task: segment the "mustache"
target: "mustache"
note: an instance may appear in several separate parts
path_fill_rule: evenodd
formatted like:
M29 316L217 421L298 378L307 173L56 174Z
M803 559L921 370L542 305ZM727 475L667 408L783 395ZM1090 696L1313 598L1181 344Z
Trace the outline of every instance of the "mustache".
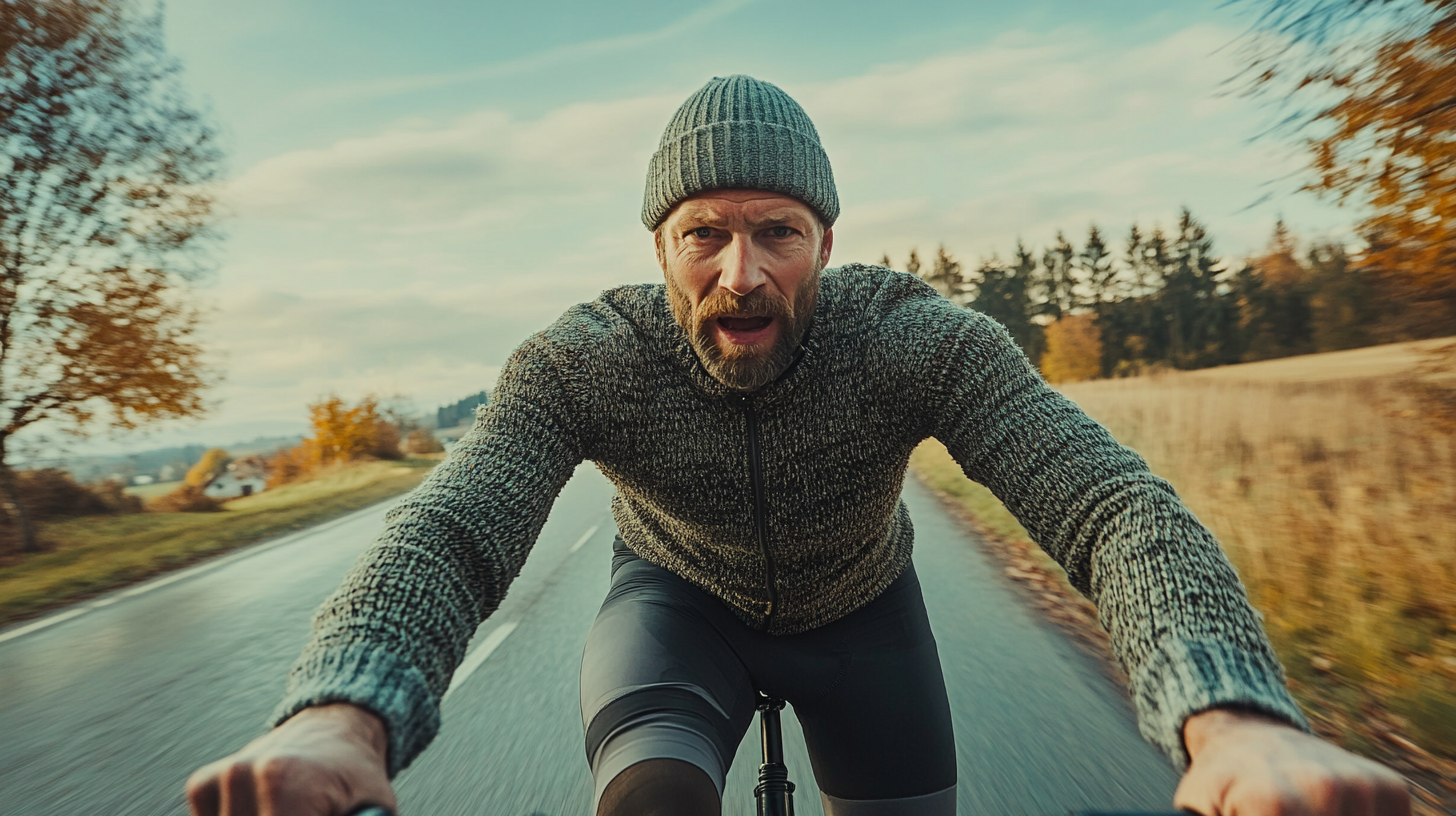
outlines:
M790 299L776 292L768 291L761 288L742 296L723 289L718 289L701 302L696 311L696 323L699 328L721 317L742 317L747 316L780 318L791 322L795 316L794 304Z

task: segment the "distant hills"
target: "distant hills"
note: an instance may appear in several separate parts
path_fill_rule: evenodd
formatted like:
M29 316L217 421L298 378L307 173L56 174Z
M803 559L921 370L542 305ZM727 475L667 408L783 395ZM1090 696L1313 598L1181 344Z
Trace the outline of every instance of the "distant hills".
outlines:
M94 456L73 456L33 465L57 467L68 472L79 482L86 483L110 479L119 479L132 484L137 477L148 477L157 482L167 482L179 479L195 464L210 447L221 447L234 459L257 455L265 455L298 445L303 436L258 437L252 440L228 445L209 445L193 444L153 449L130 454ZM488 391L481 391L435 410L435 427L445 429L471 424L476 407L489 403Z
M122 455L68 457L52 465L69 472L76 480L84 483L117 478L130 483L138 476L150 476L154 481L164 482L180 479L209 447L222 447L233 459L266 454L299 444L302 436L261 437L229 445L209 446L197 444L161 448Z

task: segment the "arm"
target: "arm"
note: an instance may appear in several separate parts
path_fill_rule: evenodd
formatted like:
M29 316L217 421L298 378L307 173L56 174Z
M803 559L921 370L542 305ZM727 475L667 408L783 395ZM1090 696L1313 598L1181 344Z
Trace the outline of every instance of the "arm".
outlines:
M1189 762L1182 740L1183 721L1199 711L1231 705L1263 713L1303 730L1309 727L1283 684L1283 673L1237 577L1214 538L1183 505L1170 485L1150 473L1145 462L1043 381L1003 329L988 318L945 304L936 315L939 372L931 372L929 403L937 408L931 433L945 443L968 477L992 489L1035 539L1066 571L1073 585L1095 603L1128 679L1142 732L1181 768Z
M423 483L388 514L385 529L316 614L311 638L290 676L285 697L273 714L275 728L232 756L198 770L187 783L194 814L248 816L256 812L343 815L363 803L393 805L389 781L429 744L439 727L438 706L478 624L497 608L535 541L555 498L583 457L571 424L578 415L565 392L548 343L539 335L520 347L502 371L492 404L480 414L473 429Z
M583 458L571 429L577 416L563 388L547 342L538 334L516 351L501 373L491 405L480 413L475 425L425 481L388 514L384 531L353 567L338 590L318 609L309 643L291 673L285 697L273 714L277 724L306 707L346 701L375 713L388 728L389 776L397 774L430 742L438 728L438 706L478 624L497 608L535 541L560 490Z
M1152 475L1141 458L1120 445L1070 401L1048 388L1004 330L988 319L950 306L960 314L942 313L948 332L940 338L932 381L941 410L933 428L969 477L983 483L1000 497L1034 537L1066 570L1075 586L1094 601L1130 682L1142 732L1186 771L1175 797L1176 806L1204 814L1333 814L1401 816L1410 812L1410 795L1400 775L1315 737L1284 685L1282 670L1234 572L1211 534L1194 518L1167 483Z

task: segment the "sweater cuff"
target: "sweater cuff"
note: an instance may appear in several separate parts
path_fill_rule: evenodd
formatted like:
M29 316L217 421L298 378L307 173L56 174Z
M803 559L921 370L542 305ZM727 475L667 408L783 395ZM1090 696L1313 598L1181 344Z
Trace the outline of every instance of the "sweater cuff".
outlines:
M1189 717L1216 706L1246 709L1279 719L1305 732L1311 732L1309 724L1285 686L1283 671L1275 658L1245 651L1222 641L1180 639L1167 641L1135 672L1130 683L1142 736L1166 753L1179 771L1185 770L1190 762L1182 736L1183 725Z
M388 735L387 769L391 780L431 743L438 730L440 721L438 705L429 690L423 675L417 668L386 651L361 645L333 649L310 650L291 671L284 698L270 716L270 724L275 727L304 708L334 703L349 703L368 710L380 718L386 726Z

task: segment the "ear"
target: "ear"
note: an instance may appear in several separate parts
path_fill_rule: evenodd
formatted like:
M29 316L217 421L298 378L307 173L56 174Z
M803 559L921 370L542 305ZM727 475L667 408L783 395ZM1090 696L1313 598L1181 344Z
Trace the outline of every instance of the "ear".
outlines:
M834 240L834 235L833 228L831 227L825 230L821 242L819 262L821 268L827 268L829 259L832 251Z
M664 274L667 274L665 250L663 243L663 228L660 224L653 232L655 254L660 267Z

